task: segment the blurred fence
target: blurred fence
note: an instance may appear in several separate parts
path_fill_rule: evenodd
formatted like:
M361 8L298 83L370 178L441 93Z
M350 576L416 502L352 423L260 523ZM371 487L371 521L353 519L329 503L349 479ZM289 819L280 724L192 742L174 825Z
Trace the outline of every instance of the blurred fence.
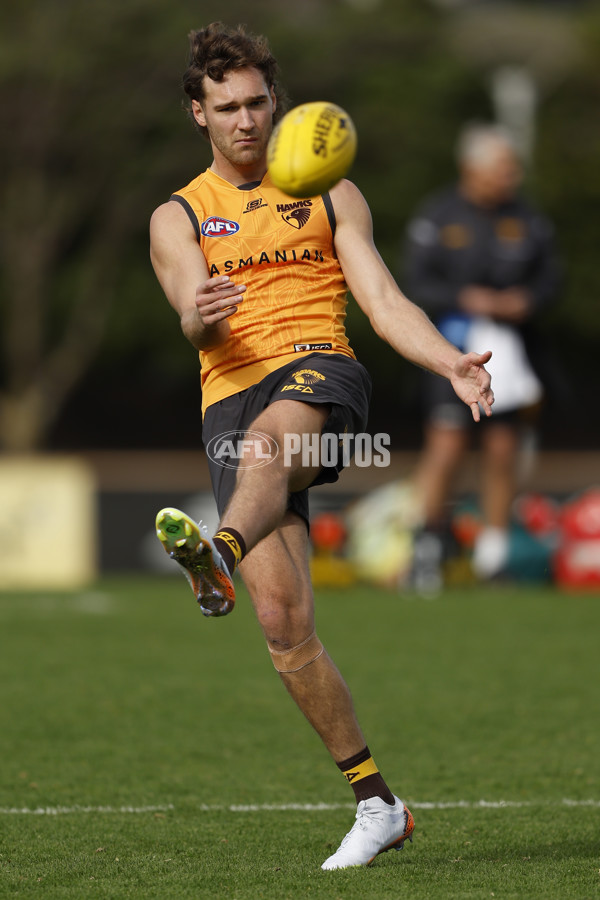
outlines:
M0 588L5 589L70 589L90 583L100 574L138 572L178 574L155 537L154 519L159 508L176 505L214 529L218 521L205 454L201 452L118 452L89 452L76 457L54 456L4 458L0 463L0 488L4 502L4 515L0 529ZM600 484L600 456L594 452L546 452L537 454L523 489L532 494L544 495L560 505ZM353 502L387 485L409 483L418 453L393 452L389 468L349 466L335 485L325 485L311 491L311 514L316 515L327 510L342 514ZM455 505L477 492L479 457L475 451L466 459L450 502Z

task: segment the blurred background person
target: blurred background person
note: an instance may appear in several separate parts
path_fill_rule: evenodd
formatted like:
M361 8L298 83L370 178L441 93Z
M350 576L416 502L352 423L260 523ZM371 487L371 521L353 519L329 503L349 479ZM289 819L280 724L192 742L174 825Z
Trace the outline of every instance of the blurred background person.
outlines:
M489 579L502 575L508 559L508 533L521 439L535 421L544 393L544 355L535 319L557 296L560 283L560 267L554 245L552 225L520 193L524 170L510 135L497 125L473 123L463 129L457 143L458 182L425 201L410 223L405 251L405 279L408 294L427 311L447 338L466 351L476 342L494 351L490 364L496 399L493 417L480 425L477 434L481 448L481 481L480 502L483 527L474 547L472 565L477 578ZM455 402L442 379L424 373L425 430L424 446L415 474L415 487L422 517L422 529L414 538L413 587L426 592L441 588L443 559L447 549L448 528L446 506L456 472L470 443L471 427L459 404Z

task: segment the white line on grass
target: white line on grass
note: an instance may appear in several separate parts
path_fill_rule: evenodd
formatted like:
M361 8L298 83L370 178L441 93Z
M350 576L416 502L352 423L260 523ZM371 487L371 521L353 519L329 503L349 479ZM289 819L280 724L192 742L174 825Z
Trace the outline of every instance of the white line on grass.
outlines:
M478 801L447 801L431 802L407 801L411 809L433 810L438 809L492 809L534 807L553 805L557 801L489 801L482 799ZM354 803L338 803L330 804L326 803L312 804L291 803L289 804L256 804L223 806L200 804L201 811L259 812L260 811L331 811L341 809L356 808ZM575 807L585 806L592 807L600 807L600 800L574 800L566 798L559 802L566 806Z
M7 815L48 815L53 816L67 814L86 813L116 813L139 814L153 812L161 812L174 810L176 808L171 804L165 805L141 806L138 807L130 806L83 806L83 805L48 807L26 808L4 808L0 807L0 814Z
M68 814L111 813L139 814L177 810L173 804L146 806L86 806L82 805L28 808L0 807L0 815L47 815L52 816ZM198 809L203 812L235 812L305 811L314 812L356 808L354 803L289 803L287 804L252 804L244 805L200 804ZM467 801L409 802L411 809L433 810L440 809L493 809L538 807L556 805L556 801L488 801L482 799L478 801ZM576 800L565 798L559 804L570 807L600 807L600 799Z

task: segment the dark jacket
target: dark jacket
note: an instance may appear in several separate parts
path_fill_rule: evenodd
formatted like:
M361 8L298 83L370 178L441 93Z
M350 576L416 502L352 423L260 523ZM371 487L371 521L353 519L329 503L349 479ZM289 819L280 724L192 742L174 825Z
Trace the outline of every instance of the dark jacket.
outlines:
M562 268L556 252L553 227L549 221L520 196L492 210L483 209L469 202L455 185L427 199L410 223L404 251L404 276L401 280L408 296L426 311L438 325L453 313L458 312L457 299L459 291L467 285L477 285L498 289L517 287L529 290L533 299L531 317L517 328L522 333L530 360L544 382L553 381L552 365L535 326L536 315L557 299L562 283Z
M424 308L434 320L457 309L457 294L462 287L475 284L496 289L520 287L532 292L534 314L546 307L557 297L561 281L561 270L555 249L552 224L520 197L492 210L486 210L469 203L454 186L427 200L409 225L405 257L406 289L411 299Z

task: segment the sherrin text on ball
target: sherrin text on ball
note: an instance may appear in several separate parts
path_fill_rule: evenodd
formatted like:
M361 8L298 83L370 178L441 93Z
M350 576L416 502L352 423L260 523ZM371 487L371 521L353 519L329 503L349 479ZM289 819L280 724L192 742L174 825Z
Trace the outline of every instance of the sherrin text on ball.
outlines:
M308 197L325 193L347 174L354 160L357 144L356 131L350 116L336 104L320 101L299 105L288 112L276 126L269 141L267 161L269 174L274 184L284 192L295 197Z

